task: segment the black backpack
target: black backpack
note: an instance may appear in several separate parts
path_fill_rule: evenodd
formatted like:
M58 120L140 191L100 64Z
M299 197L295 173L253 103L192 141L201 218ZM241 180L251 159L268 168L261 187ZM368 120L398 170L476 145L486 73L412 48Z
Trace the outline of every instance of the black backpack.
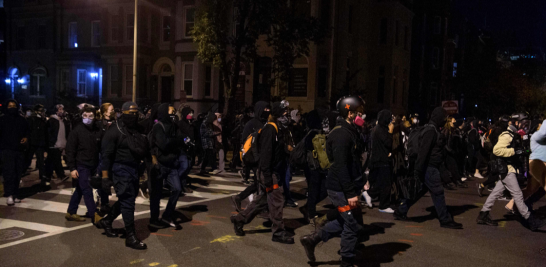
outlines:
M417 158L420 145L421 138L426 130L433 128L436 133L438 133L433 125L429 124L413 129L410 133L409 136L407 143L406 154L408 158L413 160Z
M305 145L306 138L308 137L310 133L315 131L317 130L310 130L301 141L297 144L292 152L291 152L289 160L291 165L293 166L300 167L304 167L307 163L307 151Z
M149 143L146 136L138 133L132 133L129 131L125 131L128 133L124 133L120 128L118 123L115 124L122 135L118 143L118 145L120 144L124 137L127 139L129 148L133 155L141 159L147 156L150 150L149 149Z

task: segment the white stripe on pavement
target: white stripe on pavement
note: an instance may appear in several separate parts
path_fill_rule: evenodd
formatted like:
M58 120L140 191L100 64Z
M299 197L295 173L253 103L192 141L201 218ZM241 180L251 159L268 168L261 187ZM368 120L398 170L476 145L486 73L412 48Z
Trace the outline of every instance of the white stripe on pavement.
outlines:
M47 211L59 213L66 213L68 208L68 203L64 203L44 200L40 200L28 198L24 198L21 203L18 203L11 207L20 208L31 209L36 210ZM79 205L78 209L82 214L82 211L88 212L85 205ZM0 198L0 205L7 206L6 202L6 198Z
M32 230L51 233L49 232L55 232L62 231L69 228L55 226L44 224L25 221L14 220L10 219L0 219L0 229L5 229L13 227L17 227Z

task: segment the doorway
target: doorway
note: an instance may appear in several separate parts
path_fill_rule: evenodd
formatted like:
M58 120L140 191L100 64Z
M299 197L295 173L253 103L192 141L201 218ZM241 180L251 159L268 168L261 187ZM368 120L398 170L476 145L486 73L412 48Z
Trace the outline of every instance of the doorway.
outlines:
M172 76L162 76L161 79L161 102L171 104L172 100L173 91L172 88Z

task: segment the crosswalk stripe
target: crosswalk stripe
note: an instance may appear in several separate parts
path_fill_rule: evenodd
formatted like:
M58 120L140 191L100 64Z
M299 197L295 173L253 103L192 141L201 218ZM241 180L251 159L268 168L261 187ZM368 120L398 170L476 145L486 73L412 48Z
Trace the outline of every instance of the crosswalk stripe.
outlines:
M67 213L68 203L65 203L50 201L39 200L30 198L26 198L20 203L16 204L15 208L22 208L53 212L60 213ZM77 210L83 211L87 211L86 205L79 205ZM0 198L0 205L7 206L6 202L6 198Z
M0 229L5 229L13 227L17 227L32 230L43 232L54 232L63 231L69 228L55 226L44 224L25 221L16 220L8 219L0 219Z

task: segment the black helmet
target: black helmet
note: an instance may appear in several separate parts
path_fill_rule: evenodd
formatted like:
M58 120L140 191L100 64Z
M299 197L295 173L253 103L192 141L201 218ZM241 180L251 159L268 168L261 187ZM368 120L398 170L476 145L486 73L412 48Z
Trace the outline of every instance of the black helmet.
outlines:
M511 119L516 120L514 121L519 121L528 120L530 117L528 113L526 112L520 112L512 114Z
M337 103L336 105L341 117L345 118L348 116L348 112L351 111L355 112L359 109L362 109L359 111L363 112L364 105L365 103L363 99L358 96L345 96L341 98L340 98Z

